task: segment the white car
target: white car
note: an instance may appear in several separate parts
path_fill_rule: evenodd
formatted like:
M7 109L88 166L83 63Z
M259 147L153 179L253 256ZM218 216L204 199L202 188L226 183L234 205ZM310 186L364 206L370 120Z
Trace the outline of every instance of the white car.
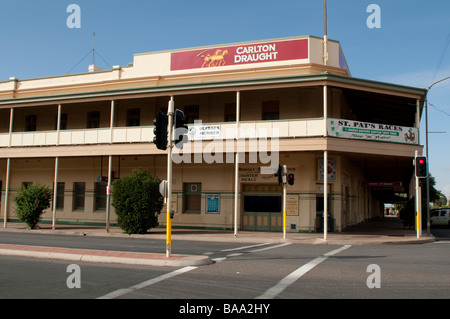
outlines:
M430 221L431 225L445 225L450 226L450 208L443 208L439 209L435 209L431 211Z

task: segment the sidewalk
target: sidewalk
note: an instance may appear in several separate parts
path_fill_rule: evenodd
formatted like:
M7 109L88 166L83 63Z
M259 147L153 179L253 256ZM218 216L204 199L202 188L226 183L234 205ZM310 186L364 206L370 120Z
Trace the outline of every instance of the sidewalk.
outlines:
M235 237L233 231L177 229L172 229L172 241L190 240L195 241L211 241L245 243L282 243L286 242L307 244L336 245L372 245L395 244L422 244L434 241L434 237L426 237L426 233L419 239L414 229L404 229L401 221L392 217L386 217L381 220L364 223L339 233L328 233L325 241L323 233L301 233L287 232L284 240L282 232L265 232L239 231ZM213 262L206 256L180 255L173 254L168 259L165 254L149 253L135 253L131 252L77 249L0 244L0 255L9 255L78 261L121 263L140 265L171 266L197 266L206 265ZM119 227L110 227L109 232L103 227L67 225L57 225L55 230L51 230L51 225L45 224L40 225L40 229L34 230L26 230L24 224L14 223L8 223L6 228L0 228L4 232L19 232L41 234L55 234L59 235L115 237L149 239L160 239L165 240L166 236L165 228L152 229L149 233L141 235L126 235Z

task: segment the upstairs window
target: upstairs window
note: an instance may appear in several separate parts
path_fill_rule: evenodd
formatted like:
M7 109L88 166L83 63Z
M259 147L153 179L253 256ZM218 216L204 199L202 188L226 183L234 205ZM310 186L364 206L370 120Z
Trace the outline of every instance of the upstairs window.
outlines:
M194 120L198 120L199 118L199 106L197 105L189 105L184 107L184 115L186 116L187 122L188 123L194 123Z
M236 103L227 103L226 105L225 103L225 108L224 121L227 122L235 122L236 120Z
M270 101L264 101L262 104L262 120L278 120L279 118L279 101L277 100L274 100Z
M93 111L95 112L90 112L88 113L88 117L87 119L88 123L87 127L90 128L99 128L100 126L100 112L98 111Z
M67 121L68 117L67 113L62 113L60 119L60 128L58 129L63 130L67 130Z
M140 109L128 109L127 112L127 126L140 126Z
M25 131L29 132L30 131L36 131L37 116L33 114L26 116L25 121Z

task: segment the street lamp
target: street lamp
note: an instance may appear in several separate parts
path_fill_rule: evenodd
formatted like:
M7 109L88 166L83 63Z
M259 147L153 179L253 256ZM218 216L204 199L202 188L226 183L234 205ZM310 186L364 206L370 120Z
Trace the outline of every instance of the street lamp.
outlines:
M427 96L430 89L435 85L448 79L450 79L450 75L449 77L444 78L437 81L431 84L427 89L427 91L425 95L425 111L426 111L425 115L426 137L426 157L428 160L428 164L426 169L427 171L426 183L427 189L426 199L427 213L427 236L430 236L430 212L429 203L430 199L429 180L429 161L430 163L428 156L428 105Z

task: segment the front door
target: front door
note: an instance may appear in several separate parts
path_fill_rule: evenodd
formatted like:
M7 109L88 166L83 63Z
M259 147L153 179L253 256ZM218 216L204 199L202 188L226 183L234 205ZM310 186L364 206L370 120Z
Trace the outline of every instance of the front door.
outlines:
M280 195L244 195L243 224L243 230L268 231L282 231L282 217L281 210L282 200Z

